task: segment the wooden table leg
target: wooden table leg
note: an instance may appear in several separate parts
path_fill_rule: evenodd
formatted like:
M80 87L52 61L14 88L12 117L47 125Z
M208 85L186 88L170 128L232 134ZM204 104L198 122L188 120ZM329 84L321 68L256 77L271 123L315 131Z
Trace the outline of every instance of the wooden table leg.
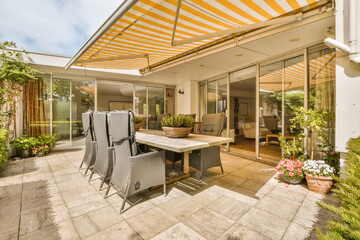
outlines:
M184 174L174 177L173 177L170 179L166 180L166 183L167 185L190 177L189 162L189 156L190 152L184 152ZM153 190L162 187L162 185L158 185L160 186L155 186L150 189Z
M266 135L266 146L268 146L268 135Z
M189 174L189 153L191 152L184 152L184 172L185 176L187 174Z

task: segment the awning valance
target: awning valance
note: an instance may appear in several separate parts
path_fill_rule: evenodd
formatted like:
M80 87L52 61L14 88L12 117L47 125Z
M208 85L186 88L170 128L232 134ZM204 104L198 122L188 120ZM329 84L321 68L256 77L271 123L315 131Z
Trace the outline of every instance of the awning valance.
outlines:
M181 0L128 0L123 3L95 34L87 42L70 61L65 68L73 65L94 68L121 69L144 69L155 64L180 57L197 49L206 47L234 37L240 33L275 24L294 21L299 18L301 12L327 2L323 0Z

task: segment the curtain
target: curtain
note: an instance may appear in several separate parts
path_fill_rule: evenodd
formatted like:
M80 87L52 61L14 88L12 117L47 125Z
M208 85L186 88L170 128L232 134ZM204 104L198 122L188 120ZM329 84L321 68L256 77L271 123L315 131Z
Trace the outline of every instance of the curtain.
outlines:
M24 133L30 137L37 137L42 134L49 134L50 127L50 123L49 119L50 111L49 107L51 102L47 99L50 97L50 93L47 91L48 87L48 82L45 82L43 78L38 78L38 81L28 81L24 84L23 89L23 119Z

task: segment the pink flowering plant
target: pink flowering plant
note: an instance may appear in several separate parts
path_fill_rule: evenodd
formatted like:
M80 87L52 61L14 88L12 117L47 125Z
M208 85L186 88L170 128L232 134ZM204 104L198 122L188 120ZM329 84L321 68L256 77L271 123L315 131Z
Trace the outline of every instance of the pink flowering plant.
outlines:
M36 146L32 148L32 152L35 156L37 153L42 153L47 154L49 152L49 148L48 145L43 145L45 146Z
M303 162L302 162L299 160L283 159L285 160L281 160L276 167L276 169L279 173L280 175L285 177L286 178L291 178L295 180L295 179L300 178L304 178L303 166Z

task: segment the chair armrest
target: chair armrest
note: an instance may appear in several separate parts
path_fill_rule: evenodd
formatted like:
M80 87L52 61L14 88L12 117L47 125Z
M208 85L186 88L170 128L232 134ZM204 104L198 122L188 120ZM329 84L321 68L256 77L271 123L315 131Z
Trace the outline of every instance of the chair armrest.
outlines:
M140 191L147 188L165 183L165 151L163 150L161 151L157 151L141 154L135 156L129 157L130 171L130 177L131 181L130 184L131 188L130 191ZM136 182L140 183L139 189L132 189Z

